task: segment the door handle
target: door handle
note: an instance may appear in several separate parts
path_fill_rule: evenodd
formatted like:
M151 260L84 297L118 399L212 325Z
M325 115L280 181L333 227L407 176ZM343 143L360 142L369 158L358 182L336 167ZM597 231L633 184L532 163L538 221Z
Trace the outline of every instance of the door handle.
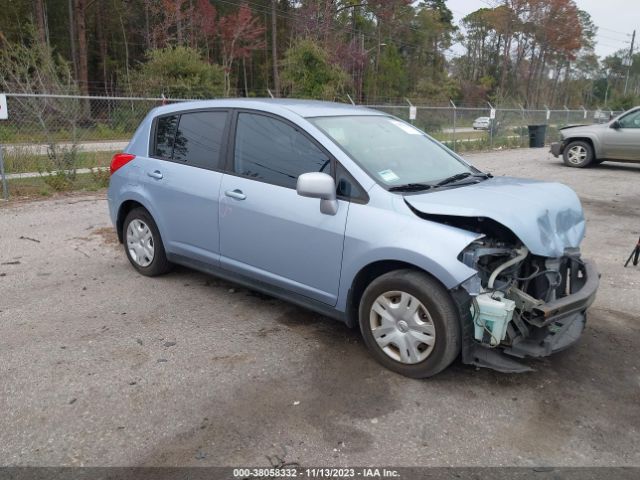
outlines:
M161 179L163 178L163 174L158 170L156 170L152 172L147 172L147 175L150 177L157 179Z
M242 200L246 199L246 195L240 190L238 189L234 189L236 190L229 190L225 191L225 195L229 197L234 198L238 200Z

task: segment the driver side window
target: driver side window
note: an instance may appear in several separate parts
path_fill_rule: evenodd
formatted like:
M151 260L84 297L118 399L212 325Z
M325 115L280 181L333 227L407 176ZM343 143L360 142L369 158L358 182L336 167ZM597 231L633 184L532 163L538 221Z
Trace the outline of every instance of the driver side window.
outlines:
M621 128L640 128L640 110L631 113L621 118L619 122Z
M320 149L303 134L289 124L269 116L249 113L240 113L238 116L235 142L234 173L268 183L295 189L299 175L310 172L318 172L331 173L331 164L329 156Z

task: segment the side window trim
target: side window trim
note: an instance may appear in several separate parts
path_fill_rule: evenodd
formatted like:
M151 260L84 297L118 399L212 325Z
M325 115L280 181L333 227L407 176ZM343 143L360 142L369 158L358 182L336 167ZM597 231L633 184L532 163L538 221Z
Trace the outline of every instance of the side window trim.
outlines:
M292 188L286 186L246 176L236 172L234 163L235 157L236 140L239 114L244 113L258 115L274 119L280 121L289 126L302 135L313 145L329 158L330 162L330 174L335 180L336 176L336 158L322 146L317 140L301 127L287 119L276 114L259 110L245 109L234 109L231 118L231 123L230 134L228 137L228 150L225 163L225 173L230 175L278 186L285 188Z
M152 120L148 156L155 159L206 170L225 173L229 150L233 150L230 143L232 120L234 113L232 109L228 108L195 108L193 109L181 110L157 116ZM227 115L223 132L220 153L217 168L210 168L186 164L181 161L177 161L173 159L173 150L175 146L175 136L179 127L180 118L183 114L194 113L199 113L202 112L225 112ZM174 135L174 141L172 145L172 153L171 158L156 157L155 153L157 140L157 127L159 119L170 116L178 116L176 132Z
M344 174L353 185L360 193L360 195L356 194L348 195L337 194L337 198L349 201L354 203L365 204L369 203L369 196L367 192L353 176L346 167L336 160L336 164L335 173L333 176L336 183L336 188L339 188L338 181L338 173L341 169L344 173Z

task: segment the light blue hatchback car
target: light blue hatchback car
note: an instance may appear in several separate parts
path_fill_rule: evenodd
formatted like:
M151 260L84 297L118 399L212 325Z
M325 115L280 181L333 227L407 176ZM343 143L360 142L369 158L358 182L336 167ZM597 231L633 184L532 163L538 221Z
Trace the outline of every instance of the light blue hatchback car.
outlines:
M108 195L111 218L131 263L142 275L160 275L177 263L219 276L360 327L366 345L381 364L408 377L428 377L441 371L461 355L462 362L512 372L530 369L520 358L546 356L577 341L586 323L585 311L594 300L599 279L593 263L581 258L579 248L586 227L580 202L572 190L561 184L492 176L479 170L412 125L376 110L334 103L294 100L244 100L232 99L173 104L153 109L140 125L125 151L113 157Z

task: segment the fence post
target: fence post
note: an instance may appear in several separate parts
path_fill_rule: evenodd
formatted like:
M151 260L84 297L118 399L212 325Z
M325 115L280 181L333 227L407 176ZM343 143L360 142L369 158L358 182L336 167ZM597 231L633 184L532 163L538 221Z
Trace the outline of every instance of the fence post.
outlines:
M450 102L453 108L453 151L456 152L457 143L456 126L457 108L454 102L450 98Z
M409 99L405 97L406 102L409 104L409 120L412 125L413 125L417 115L417 108L413 105Z
M564 108L566 112L566 121L565 126L569 126L570 112L567 106L565 105L564 104Z
M348 98L351 104L355 106L356 105L354 101L351 96L347 93L346 95Z
M524 132L529 130L528 129L526 123L526 119L524 106L521 104L519 104L521 110L522 118L522 125L520 129L520 145L521 147L526 145L526 141L525 140L526 136Z
M3 196L4 200L8 200L8 188L7 181L5 173L4 166L3 153L2 146L0 143L0 175L2 178Z
M551 112L548 106L545 104L544 106L546 110L546 124L548 127L550 120L550 116Z
M495 117L495 110L491 103L487 101L488 106L489 105L490 109L490 113L489 117L490 119L489 126L490 144L490 148L493 148L493 133Z

